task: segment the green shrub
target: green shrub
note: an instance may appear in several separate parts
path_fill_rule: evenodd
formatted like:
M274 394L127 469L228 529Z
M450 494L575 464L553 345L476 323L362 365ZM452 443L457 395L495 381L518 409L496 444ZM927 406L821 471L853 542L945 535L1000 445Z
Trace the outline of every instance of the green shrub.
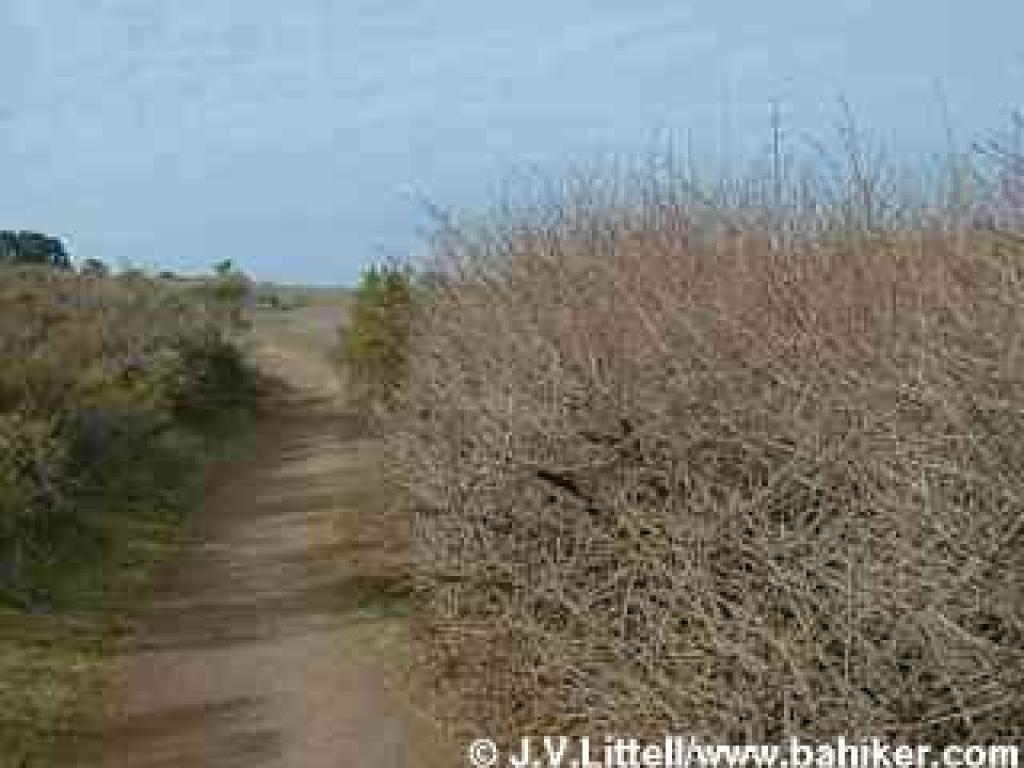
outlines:
M341 360L347 366L358 396L375 401L387 401L395 388L401 381L406 363L410 315L413 299L413 278L410 269L391 265L373 266L365 271L355 292L348 320L342 329L341 342Z
M201 488L204 464L215 442L252 400L252 377L234 340L236 301L213 290L209 281L154 281L141 272L106 279L94 268L84 274L29 266L0 266L0 623L0 764L8 757L25 766L55 765L51 747L79 737L96 707L90 693L97 682L110 613L142 580L153 562L170 547L182 515Z
M250 279L229 260L224 260L215 265L213 277L205 281L204 285L214 310L219 314L235 329L245 328L244 309L245 303L252 293L252 284Z
M175 417L189 425L202 425L245 409L251 405L254 396L253 373L245 362L239 347L217 332L208 332L204 334L178 339L175 349L177 356L168 385L168 396Z
M51 419L32 417L17 413L0 414L0 590L7 603L23 609L31 609L39 599L48 599L47 573L69 541L79 538L80 526L70 506L61 472L66 456L66 449L59 439L55 425Z
M152 463L170 443L169 433L203 433L250 405L253 378L230 334L230 318L210 306L204 284L170 285L138 275L127 279L100 280L67 272L4 268L0 292L0 423L0 578L12 599L25 601L35 594L59 592L74 575L102 560L110 544L111 517L133 514L125 495L144 494Z

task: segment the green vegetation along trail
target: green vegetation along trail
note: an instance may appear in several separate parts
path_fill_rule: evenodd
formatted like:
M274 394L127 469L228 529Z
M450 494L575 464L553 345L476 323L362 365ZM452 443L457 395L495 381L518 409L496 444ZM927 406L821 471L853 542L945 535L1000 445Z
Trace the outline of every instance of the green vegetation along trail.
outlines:
M407 766L430 765L420 734L426 729L391 684L394 663L403 653L405 627L392 581L398 555L388 535L374 533L363 524L382 500L378 443L360 436L351 416L338 406L335 378L316 343L298 344L291 324L299 314L287 313L288 320L256 321L257 355L262 367L278 384L263 404L252 447L220 469L212 481L206 504L188 535L182 553L159 580L155 595L117 666L112 724L104 763L111 768L217 768L279 766L287 768Z

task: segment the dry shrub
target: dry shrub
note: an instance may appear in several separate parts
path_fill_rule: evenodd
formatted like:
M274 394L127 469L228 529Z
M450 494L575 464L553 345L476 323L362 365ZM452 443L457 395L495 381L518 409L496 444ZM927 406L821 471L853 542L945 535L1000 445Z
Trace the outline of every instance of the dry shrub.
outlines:
M1020 740L1024 727L1024 247L985 230L957 231L941 213L869 226L842 211L860 192L853 177L850 197L826 211L812 201L793 213L739 202L710 207L672 191L612 196L573 188L558 204L446 231L437 239L434 288L414 319L409 374L395 442L396 460L406 471L415 515L417 585L426 602L430 660L443 688L457 692L472 726L511 737L540 730L645 733L675 726L722 740L885 736L936 742Z

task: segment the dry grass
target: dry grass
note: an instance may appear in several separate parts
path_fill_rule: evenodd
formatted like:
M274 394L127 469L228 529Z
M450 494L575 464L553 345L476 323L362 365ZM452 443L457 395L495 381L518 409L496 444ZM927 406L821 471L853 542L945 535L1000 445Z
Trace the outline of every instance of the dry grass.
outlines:
M796 185L767 205L752 186L714 204L674 183L607 192L596 185L569 186L554 204L442 231L435 249L437 278L415 321L408 380L393 446L410 488L416 527L417 587L427 603L428 660L444 688L458 692L466 723L511 737L540 730L659 732L675 726L722 740L879 735L936 742L1017 741L1024 735L1024 253L1018 231L999 234L971 223L992 218L962 197L898 208L878 175L851 161L838 187Z

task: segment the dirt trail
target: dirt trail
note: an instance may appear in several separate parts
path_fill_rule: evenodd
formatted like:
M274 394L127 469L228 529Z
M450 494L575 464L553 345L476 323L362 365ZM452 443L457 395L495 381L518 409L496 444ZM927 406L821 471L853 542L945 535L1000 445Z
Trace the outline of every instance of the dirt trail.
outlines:
M360 541L357 509L380 500L377 444L359 437L350 417L338 410L334 376L316 351L290 342L285 334L261 333L258 355L265 370L282 381L280 389L264 407L251 450L221 470L179 560L169 567L118 668L115 715L105 765L114 768L284 767L288 768L410 766L434 764L420 726L389 688L388 643L401 645L402 621L389 615L386 581L376 582L359 563L374 559L387 570L387 542Z

